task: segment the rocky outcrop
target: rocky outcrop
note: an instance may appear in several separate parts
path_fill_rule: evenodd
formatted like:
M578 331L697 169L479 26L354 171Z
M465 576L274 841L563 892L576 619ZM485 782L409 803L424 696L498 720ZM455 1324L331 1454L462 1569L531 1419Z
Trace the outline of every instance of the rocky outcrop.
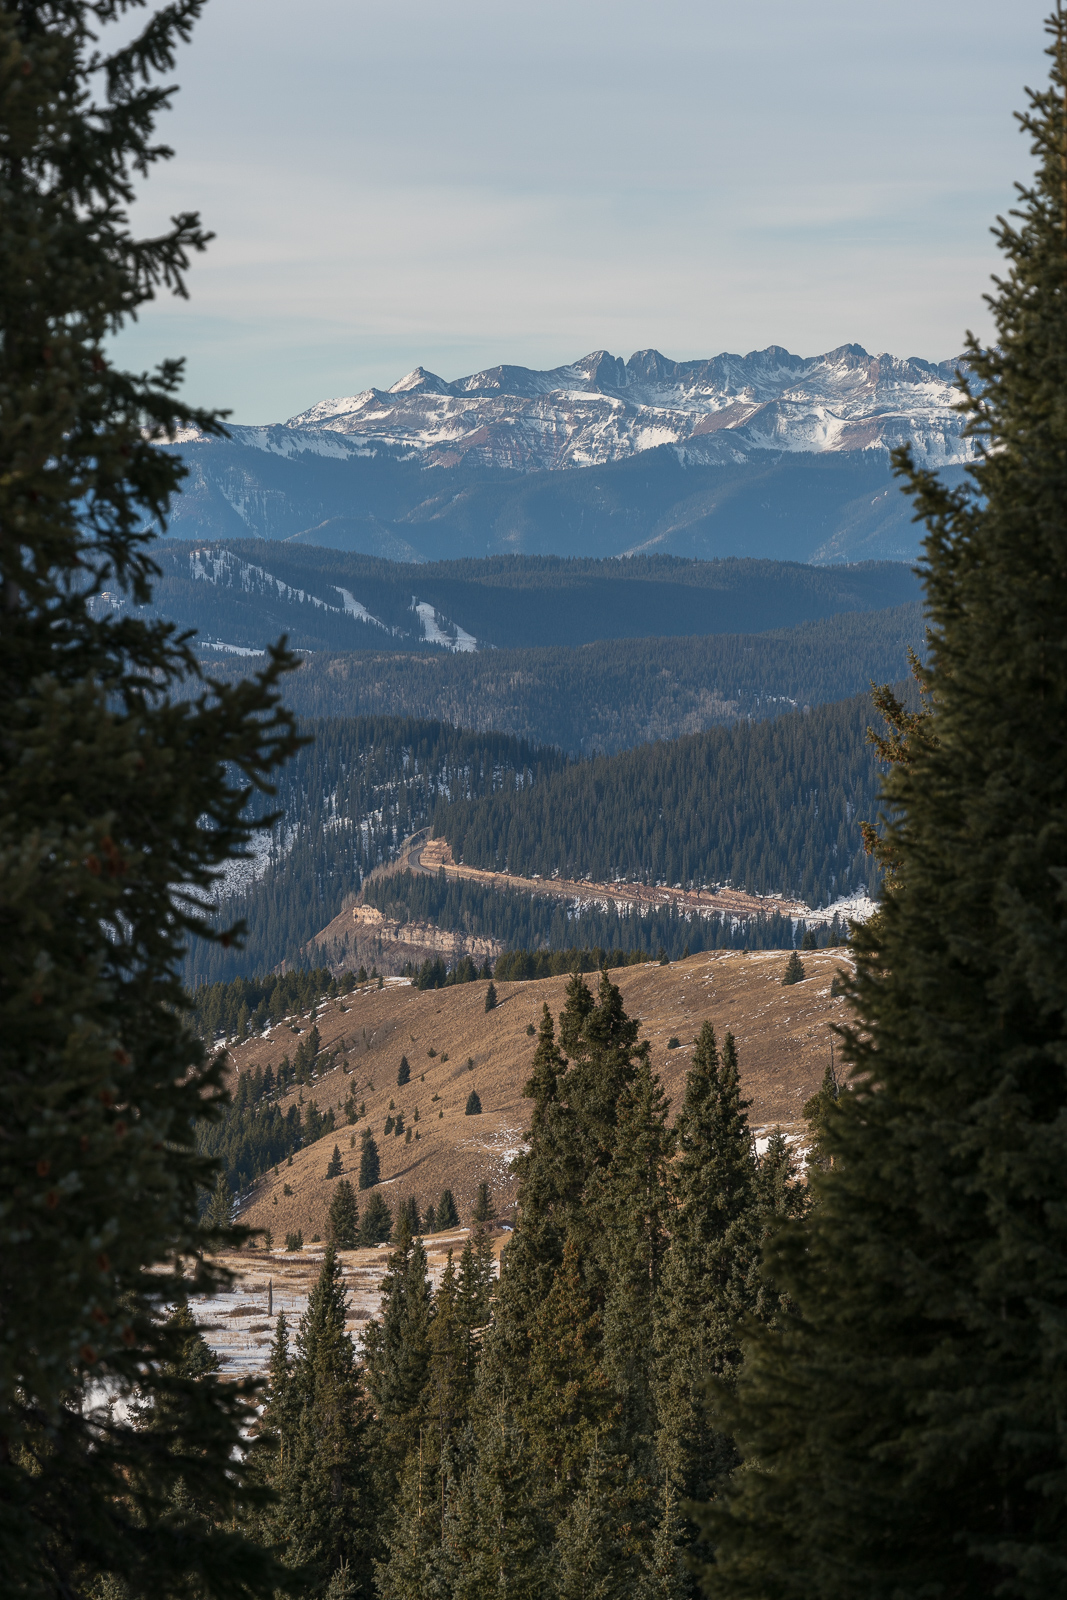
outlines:
M441 957L450 965L467 955L480 966L486 959L493 961L506 948L501 941L441 929L430 923L408 921L403 923L387 918L374 907L358 904L345 910L315 937L306 948L306 955L338 971L376 966L384 975L398 975L407 964L420 964L427 959Z

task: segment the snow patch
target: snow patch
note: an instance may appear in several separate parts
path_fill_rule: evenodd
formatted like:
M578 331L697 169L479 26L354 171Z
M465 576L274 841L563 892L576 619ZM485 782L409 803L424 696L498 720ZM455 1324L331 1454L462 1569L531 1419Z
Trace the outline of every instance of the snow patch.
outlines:
M197 641L197 648L209 649L246 657L261 657L264 653L263 649L235 645L218 640L214 640L200 637Z
M338 586L333 586L336 592L341 596L344 611L363 622L367 622L389 631L388 625L372 614L346 589Z
M853 895L841 897L827 906L807 912L804 919L810 923L831 924L836 914L840 922L851 921L865 923L878 909L877 903L871 899L865 891L861 890Z
M425 642L440 646L456 653L471 653L478 649L477 639L456 624L449 624L454 630L453 635L442 631L437 619L438 615L433 605L427 602L419 602L413 597L411 609L418 614L422 628L422 635Z
M247 891L272 867L279 865L291 851L299 834L299 827L280 822L271 829L259 830L249 843L247 854L227 860L214 890L213 899L224 900Z

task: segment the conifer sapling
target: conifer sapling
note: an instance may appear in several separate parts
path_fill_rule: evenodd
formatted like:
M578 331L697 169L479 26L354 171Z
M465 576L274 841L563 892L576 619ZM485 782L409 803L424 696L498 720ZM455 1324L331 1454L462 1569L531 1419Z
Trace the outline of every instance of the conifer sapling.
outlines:
M788 958L781 982L783 986L789 986L804 981L806 974L804 964L798 952L794 949Z

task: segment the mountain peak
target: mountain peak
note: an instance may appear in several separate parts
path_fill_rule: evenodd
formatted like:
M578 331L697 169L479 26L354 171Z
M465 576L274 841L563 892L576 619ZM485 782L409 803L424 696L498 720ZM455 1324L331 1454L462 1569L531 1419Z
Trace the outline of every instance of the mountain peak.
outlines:
M741 355L724 352L712 358L675 361L653 347L635 351L626 362L602 348L547 371L504 363L448 382L419 365L386 392L375 390L353 400L326 402L290 420L290 429L315 428L349 436L366 449L375 441L420 452L427 465L502 467L523 472L581 467L627 458L653 448L672 447L687 464L737 462L763 451L806 453L888 450L907 441L930 466L969 460L972 446L962 436L954 380L956 364L871 354L859 343L846 343L815 357L803 357L775 344Z
M431 393L448 395L453 392L452 386L437 375L424 368L420 365L393 384L386 393L393 394L416 393Z

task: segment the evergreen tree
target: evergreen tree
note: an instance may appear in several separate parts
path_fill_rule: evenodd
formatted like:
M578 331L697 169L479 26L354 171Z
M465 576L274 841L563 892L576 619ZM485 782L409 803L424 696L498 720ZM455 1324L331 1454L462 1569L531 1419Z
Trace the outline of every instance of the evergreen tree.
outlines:
M678 1158L669 1166L670 1244L664 1260L654 1339L659 1430L657 1452L672 1492L683 1502L707 1497L716 1490L737 1461L734 1443L706 1406L707 1385L712 1377L733 1382L741 1363L741 1332L746 1315L754 1309L759 1285L755 1274L761 1231L757 1197L757 1168L732 1035L727 1034L720 1055L711 1023L702 1024L676 1127Z
M798 952L794 949L788 958L781 982L783 986L789 986L804 981L806 974L804 964Z
M586 1203L587 1195L599 1196L615 1157L619 1109L645 1048L638 1044L639 1022L626 1016L620 991L602 971L596 1001L580 978L572 979L560 1021L560 1039L570 1064L559 1085L568 1109L565 1139L557 1145L563 1155L558 1167L565 1186L560 1212L578 1246L584 1272L598 1275L600 1296L605 1292L610 1270L610 1230L613 1219L594 1203Z
M1067 16L1059 7L1050 20L1052 78L1022 120L1038 159L1037 176L998 235L1009 266L991 302L997 337L989 350L969 341L962 405L979 452L962 487L951 490L898 456L929 532L925 542L931 726L886 779L886 842L897 869L872 923L854 928L856 1021L845 1040L850 1079L822 1133L830 1166L811 1175L815 1203L805 1225L783 1231L770 1266L797 1312L749 1344L735 1423L750 1459L710 1524L718 1552L710 1590L731 1600L770 1594L969 1597L1002 1594L1031 1600L1065 1593L1067 1525L1063 1515L1064 1389L1060 1331L1067 1307L1062 1268L1067 1187L1061 1132L1067 1108L1063 1063L1067 924L1063 916L1067 590L1067 260Z
M289 1339L289 1327L284 1312L278 1312L268 1368L268 1382L261 1434L270 1438L273 1446L284 1456L292 1444L292 1437L296 1421L296 1396L291 1383L292 1361Z
M604 1314L604 1363L621 1403L620 1417L634 1471L643 1475L642 1491L655 1494L660 1478L651 1455L657 1415L651 1381L651 1355L664 1260L669 1240L667 1173L675 1141L668 1124L669 1106L647 1051L638 1058L636 1074L620 1100L616 1154L598 1195L589 1197L610 1229L611 1262Z
M289 1338L289 1324L284 1312L280 1312L276 1320L274 1337L271 1344L266 1392L258 1426L253 1430L248 1450L249 1465L254 1480L274 1495L290 1471L299 1415L299 1408L292 1380L292 1355ZM244 1525L259 1544L270 1545L276 1537L276 1499L264 1509L244 1508Z
M495 1008L497 1004L497 994L494 983L490 981L486 989L484 1007L485 1011L488 1012Z
M400 1245L405 1235L410 1238L418 1235L421 1230L421 1221L416 1196L410 1196L401 1200L398 1207L394 1232L394 1242Z
M453 1594L467 1600L495 1591L532 1600L558 1593L559 1564L555 1535L573 1501L583 1493L587 1471L612 1420L613 1400L610 1385L599 1364L600 1318L583 1283L574 1245L569 1242L548 1294L532 1318L526 1347L529 1369L520 1371L499 1358L508 1350L492 1331L473 1404L476 1446L473 1460L457 1489L449 1535L454 1557Z
M167 1317L165 1326L175 1339L162 1373L175 1387L154 1397L154 1402L139 1400L131 1408L138 1430L165 1443L172 1458L183 1463L186 1470L170 1484L166 1500L155 1512L163 1524L181 1528L185 1539L203 1538L238 1509L246 1532L254 1537L265 1507L265 1498L248 1451L242 1449L242 1468L246 1486L237 1507L216 1498L198 1468L204 1457L197 1422L197 1400L215 1384L221 1363L204 1338L183 1298ZM127 1584L113 1578L97 1588L106 1594L109 1587L129 1600L132 1592ZM136 1487L136 1472L131 1475L130 1484Z
M832 1164L832 1157L830 1153L829 1126L838 1105L841 1091L832 1059L827 1065L820 1088L803 1106L803 1115L811 1130L810 1164L824 1167Z
M571 974L566 991L564 1008L560 1016L560 1045L568 1057L575 1057L581 1048L581 1036L585 1021L596 1007L591 991L583 979L579 970L575 969Z
M321 1048L321 1040L317 1026L313 1025L310 1031L302 1040L296 1051L293 1062L297 1083L305 1084L310 1081L313 1066Z
M343 1170L343 1164L339 1146L335 1144L333 1151L326 1170L325 1177L330 1179L341 1176Z
M441 1284L433 1299L433 1315L429 1343L430 1350L427 1385L427 1415L436 1434L438 1461L445 1461L452 1433L466 1422L474 1378L472 1334L475 1328L485 1324L466 1315L461 1289L450 1250Z
M190 256L208 242L197 216L184 212L150 240L133 236L126 211L153 165L172 153L155 139L155 122L176 91L160 84L201 11L201 0L177 0L132 28L130 8L79 0L25 0L0 6L0 568L0 995L5 1061L0 1091L0 1294L5 1334L0 1343L0 1500L4 1507L4 1584L12 1596L72 1595L99 1574L131 1588L237 1594L271 1587L270 1564L231 1531L229 1513L182 1526L172 1499L179 1479L198 1503L228 1509L241 1493L245 1388L177 1375L173 1356L180 1333L162 1314L183 1290L180 1262L197 1260L196 1290L218 1288L226 1275L203 1254L197 1202L216 1170L194 1150L193 1124L219 1112L224 1074L191 1031L176 968L220 869L255 837L247 803L295 741L275 688L291 658L278 651L256 682L210 686L177 629L142 613L157 573L151 548L186 469L161 443L184 426L219 435L220 418L182 403L178 360L139 376L114 365L112 335L160 290L182 293ZM125 1403L133 1397L181 1412L181 1437L137 1427ZM91 1397L104 1391L118 1403L107 1413Z
M587 1585L633 1577L629 1562L616 1547L610 1529L627 1520L628 1505L611 1440L622 1409L602 1364L602 1317L583 1279L576 1244L568 1238L552 1288L532 1327L529 1379L521 1413L530 1438L538 1512L553 1529L552 1565L564 1567L565 1587L574 1593L575 1567L585 1571ZM574 1526L592 1516L595 1528Z
M467 1238L461 1257L458 1285L457 1315L468 1335L468 1357L472 1378L478 1335L490 1322L495 1278L495 1259L491 1239L487 1231L479 1224Z
M476 1447L473 1458L459 1476L455 1493L446 1504L446 1580L452 1600L482 1600L486 1594L506 1594L509 1600L542 1600L553 1591L546 1579L551 1530L539 1513L531 1489L532 1460L528 1436L496 1387L479 1387L476 1408Z
M357 1247L359 1236L359 1211L355 1193L349 1180L341 1179L333 1195L329 1209L327 1239L339 1249L353 1249Z
M518 1226L505 1255L495 1317L486 1341L474 1410L477 1461L458 1500L475 1571L499 1560L517 1592L550 1593L634 1593L647 1568L651 1542L648 1485L637 1457L642 1425L651 1434L648 1418L638 1420L620 1354L617 1385L613 1382L605 1336L605 1309L615 1257L613 1237L626 1178L618 1166L622 1123L633 1117L627 1160L643 1145L637 1125L645 1112L665 1136L654 1084L642 1080L648 1049L637 1044L638 1025L625 1015L618 990L603 974L596 1000L577 974L571 980L559 1026L567 1057L557 1048L551 1016L544 1011L527 1095L534 1103L528 1147L521 1159ZM504 1507L512 1525L471 1532L473 1507ZM637 1232L641 1174L631 1176L628 1217Z
M389 1207L381 1193L374 1189L363 1207L358 1236L358 1244L365 1247L387 1242L393 1231L393 1217Z
M190 1380L197 1380L219 1372L221 1363L204 1338L184 1297L168 1314L165 1325L174 1337L164 1371L168 1377ZM153 1403L138 1400L133 1407L139 1429L155 1433L169 1432L173 1439L182 1437L186 1396L165 1395ZM188 1508L190 1503L186 1485L179 1480L171 1489L171 1504ZM182 1440L185 1448L189 1448L189 1440Z
M507 1308L496 1330L498 1339L517 1339L511 1355L516 1362L524 1361L524 1345L535 1311L547 1295L561 1260L567 1221L564 1208L573 1179L571 1112L563 1100L560 1084L568 1063L556 1043L555 1028L549 1008L544 1003L531 1076L524 1088L524 1095L534 1103L526 1149L517 1157L519 1224L508 1248L506 1283ZM567 994L581 993L592 1007L592 995L581 981L573 978Z
M631 1082L643 1051L637 1044L638 1025L624 1014L619 991L602 973L598 1001L576 973L569 984L559 1032L570 1059L559 1052L550 1013L544 1008L531 1077L524 1092L534 1102L527 1149L519 1160L518 1226L507 1252L507 1269L502 1277L500 1311L492 1337L499 1366L525 1371L533 1324L561 1269L565 1242L574 1239L583 1276L593 1285L594 1303L600 1316L611 1268L609 1231L614 1222L612 1204L603 1200L615 1149L619 1105Z
M465 1115L469 1116L474 1115L480 1115L482 1111L482 1107L480 1098L476 1090L471 1090L466 1101L465 1111Z
M402 1600L451 1590L447 1577L451 1563L447 1549L450 1501L455 1490L456 1437L467 1421L473 1377L469 1332L461 1316L459 1287L450 1251L440 1287L434 1297L429 1331L427 1376L420 1402L421 1414L417 1444L410 1452L401 1471L395 1518L390 1536L388 1558L378 1568L378 1588L384 1600Z
M475 1202L472 1212L472 1218L475 1223L483 1224L493 1217L493 1208L490 1187L487 1181L483 1180L478 1184Z
M751 1313L742 1326L742 1333L753 1325L754 1319L764 1323L779 1322L795 1314L795 1307L786 1292L776 1283L766 1267L766 1258L774 1249L777 1236L784 1225L805 1218L811 1202L810 1189L792 1145L779 1127L772 1132L762 1157L757 1158L752 1233L755 1242L749 1271L748 1298ZM729 1373L726 1382L732 1386L734 1375ZM732 1403L732 1392L727 1393L728 1402Z
M446 1188L442 1192L436 1211L437 1226L439 1231L445 1231L459 1226L459 1215L451 1189Z
M364 1335L364 1371L375 1419L373 1438L374 1471L386 1530L397 1513L396 1492L405 1461L416 1446L423 1419L421 1401L428 1374L430 1350L429 1338L431 1295L425 1254L421 1241L411 1236L406 1209L399 1212L396 1243L383 1284L382 1315L368 1323Z
M397 1083L398 1087L402 1087L410 1082L410 1065L406 1055L402 1055L397 1075Z
M219 1371L221 1364L219 1359L209 1347L192 1315L187 1302L183 1300L168 1317L167 1325L179 1335L180 1341L171 1358L168 1369L176 1376L195 1379Z
M380 1182L380 1159L376 1143L369 1128L364 1128L362 1135L358 1185L360 1190L370 1189Z
M367 1411L358 1376L353 1345L345 1329L346 1301L341 1269L332 1244L327 1245L321 1270L298 1330L295 1357L288 1366L285 1326L280 1324L272 1351L266 1425L279 1439L271 1485L278 1499L270 1520L274 1541L285 1550L287 1562L314 1593L324 1593L338 1571L344 1570L355 1594L370 1597L373 1538L365 1450Z
M210 1199L204 1214L204 1226L213 1232L225 1235L231 1224L233 1216L233 1198L225 1174L220 1172Z

